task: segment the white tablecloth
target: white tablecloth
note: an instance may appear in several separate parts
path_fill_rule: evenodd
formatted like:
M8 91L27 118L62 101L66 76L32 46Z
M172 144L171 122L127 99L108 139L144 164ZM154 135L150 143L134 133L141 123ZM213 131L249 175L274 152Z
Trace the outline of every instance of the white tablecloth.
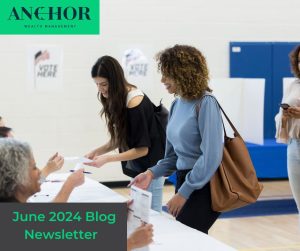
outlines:
M150 245L150 251L180 251L184 250L193 251L233 251L236 250L223 243L203 233L186 226L166 215L151 211L150 222L154 227L154 243ZM82 186L75 188L70 197L68 202L124 202L128 199L124 197L98 182L86 177L85 182ZM43 183L41 187L41 191L30 198L28 202L50 202L56 195L69 174L66 174L52 174L47 178L47 182Z

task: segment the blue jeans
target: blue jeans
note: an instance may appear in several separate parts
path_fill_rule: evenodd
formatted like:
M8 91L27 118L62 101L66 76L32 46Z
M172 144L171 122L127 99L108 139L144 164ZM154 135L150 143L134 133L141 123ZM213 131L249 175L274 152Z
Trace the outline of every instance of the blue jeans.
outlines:
M288 173L289 181L293 195L294 198L298 209L298 212L300 212L300 139L291 139L288 144L287 151L287 159Z
M165 178L164 177L160 177L156 179L153 179L151 183L147 190L152 193L152 198L151 209L160 212L162 211L162 195Z

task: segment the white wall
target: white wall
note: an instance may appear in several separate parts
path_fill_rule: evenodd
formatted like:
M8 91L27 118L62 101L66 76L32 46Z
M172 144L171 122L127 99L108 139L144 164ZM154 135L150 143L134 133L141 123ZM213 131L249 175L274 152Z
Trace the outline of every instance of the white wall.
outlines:
M156 52L176 43L193 45L201 49L207 58L212 78L228 77L229 61L228 45L229 41L300 41L300 24L299 20L300 6L298 0L254 0L250 1L232 0L187 0L183 1L175 0L101 0L101 36L0 36L0 115L4 116L8 124L15 129L16 136L31 143L38 164L42 165L53 152L58 151L67 156L81 155L105 141L107 137L104 122L100 120L97 114L100 109L96 96L96 89L90 77L90 68L97 58L107 53L121 60L123 50L134 47L138 47L144 51L150 62L151 83L134 83L142 87L153 100L157 103L163 96L165 105L169 105L172 99L163 89L160 83L153 57ZM62 46L64 52L63 73L64 87L62 92L54 93L28 93L26 85L27 72L26 58L27 48L34 44L46 44ZM127 178L121 174L119 163L115 163L94 172L94 176L100 180L122 180Z

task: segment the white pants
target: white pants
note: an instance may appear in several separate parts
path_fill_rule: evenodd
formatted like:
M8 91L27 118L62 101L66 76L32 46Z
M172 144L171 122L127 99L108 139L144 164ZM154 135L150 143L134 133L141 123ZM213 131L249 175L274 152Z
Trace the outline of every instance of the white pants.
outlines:
M147 190L152 193L152 198L151 209L160 212L162 211L162 198L163 188L165 179L164 177L160 177L156 179L153 179L149 186Z
M289 142L287 150L287 159L288 173L289 181L293 195L294 198L298 209L298 212L300 212L300 139L291 139Z

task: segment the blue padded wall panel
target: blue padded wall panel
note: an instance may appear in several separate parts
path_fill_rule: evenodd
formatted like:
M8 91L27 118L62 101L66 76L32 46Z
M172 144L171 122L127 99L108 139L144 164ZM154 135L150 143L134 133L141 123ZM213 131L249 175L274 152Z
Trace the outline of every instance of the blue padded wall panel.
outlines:
M273 98L272 81L272 42L230 42L230 77L232 78L236 77L247 78L266 78L265 89L264 114L264 138L274 138L274 120L272 111L273 101L272 103Z
M248 143L246 144L254 166L256 171L257 177L260 178L287 178L287 147L285 144L279 144L275 142L275 139L264 139L264 145L259 145Z

